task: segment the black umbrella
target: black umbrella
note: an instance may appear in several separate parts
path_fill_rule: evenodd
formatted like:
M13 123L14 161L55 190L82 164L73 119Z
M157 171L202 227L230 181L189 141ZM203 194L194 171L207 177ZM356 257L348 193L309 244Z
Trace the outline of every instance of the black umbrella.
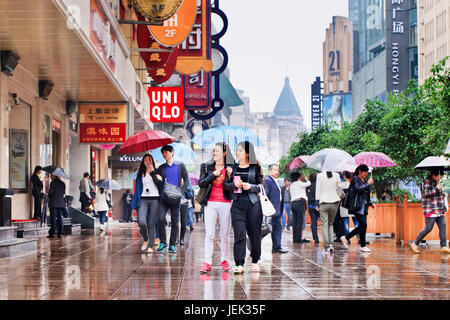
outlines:
M47 172L52 175L60 177L66 179L70 179L70 176L64 169L54 165L50 165L43 168L41 169L43 170L46 172Z
M119 183L114 180L104 179L102 179L96 182L97 187L102 188L108 190L121 190Z

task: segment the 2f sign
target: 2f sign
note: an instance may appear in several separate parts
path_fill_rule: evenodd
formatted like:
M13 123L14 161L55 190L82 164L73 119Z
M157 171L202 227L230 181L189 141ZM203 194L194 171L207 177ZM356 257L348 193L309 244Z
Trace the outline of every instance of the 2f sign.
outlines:
M155 87L153 88L149 88L150 108L150 121L155 122L184 123L184 93L182 87Z

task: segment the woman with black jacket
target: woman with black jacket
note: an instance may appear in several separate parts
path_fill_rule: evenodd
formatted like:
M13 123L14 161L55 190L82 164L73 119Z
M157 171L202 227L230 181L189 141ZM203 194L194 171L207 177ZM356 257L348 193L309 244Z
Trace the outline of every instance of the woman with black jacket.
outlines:
M313 172L309 176L309 180L311 184L306 190L307 195L308 199L308 206L309 210L308 210L311 220L311 229L313 237L315 244L319 244L319 239L317 229L318 221L320 217L320 214L318 210L319 206L319 202L316 198L316 187L317 173Z
M365 239L366 241L367 220L365 210L366 205L375 207L373 203L370 200L370 185L374 183L373 178L369 178L367 182L366 181L369 171L368 166L363 164L357 167L350 183L348 194L345 202L352 202L352 206L349 209L349 213L354 215L359 224L358 227L354 228L348 235L341 237L341 241L344 247L348 248L347 241L359 233L360 241L360 250L364 252L372 252L366 245Z
M203 163L201 166L199 182L199 187L205 189L204 196L199 200L201 205L204 205L205 243L205 261L203 266L201 267L200 272L205 273L211 271L212 260L217 219L219 218L220 230L221 266L223 272L229 272L229 245L231 222L231 216L230 212L232 199L230 191L225 191L223 187L227 173L226 166L234 164L234 160L226 144L222 143L217 143L213 151L213 159L207 163Z
M41 220L42 210L42 201L44 196L43 189L43 184L39 176L41 176L40 175L42 171L42 167L38 165L38 166L35 167L33 175L31 176L32 188L32 194L34 198L34 214L33 219Z
M243 273L246 253L246 231L251 244L251 254L253 266L253 272L259 272L260 268L258 264L261 254L261 229L263 217L261 206L258 194L260 191L260 185L263 181L263 171L256 157L253 145L249 142L240 142L237 148L236 157L238 162L234 166L227 169L227 176L223 189L232 192L233 202L231 208L231 215L234 234L234 257L236 265L234 273Z
M132 200L131 206L134 214L137 213L140 230L144 240L141 250L145 252L152 253L153 251L156 220L158 216L159 206L159 201L163 186L162 177L156 174L155 163L154 159L150 154L146 154L142 160L137 174L134 194Z

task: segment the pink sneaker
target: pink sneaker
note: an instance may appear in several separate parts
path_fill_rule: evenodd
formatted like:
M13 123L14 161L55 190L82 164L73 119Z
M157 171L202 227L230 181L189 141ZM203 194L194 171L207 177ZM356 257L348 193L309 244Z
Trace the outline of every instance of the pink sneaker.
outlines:
M211 265L205 262L203 266L200 268L200 272L202 273L206 273L210 271L211 271Z
M230 268L230 267L227 261L225 259L224 262L223 260L221 264L222 268L222 271L225 272L229 272Z

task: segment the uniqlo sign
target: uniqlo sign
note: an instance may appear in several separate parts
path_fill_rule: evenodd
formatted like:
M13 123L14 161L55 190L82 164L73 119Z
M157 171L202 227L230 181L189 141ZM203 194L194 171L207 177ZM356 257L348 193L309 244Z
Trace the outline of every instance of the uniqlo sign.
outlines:
M184 92L182 87L150 87L148 91L149 96L150 100L150 121L155 122L159 122L184 123Z

